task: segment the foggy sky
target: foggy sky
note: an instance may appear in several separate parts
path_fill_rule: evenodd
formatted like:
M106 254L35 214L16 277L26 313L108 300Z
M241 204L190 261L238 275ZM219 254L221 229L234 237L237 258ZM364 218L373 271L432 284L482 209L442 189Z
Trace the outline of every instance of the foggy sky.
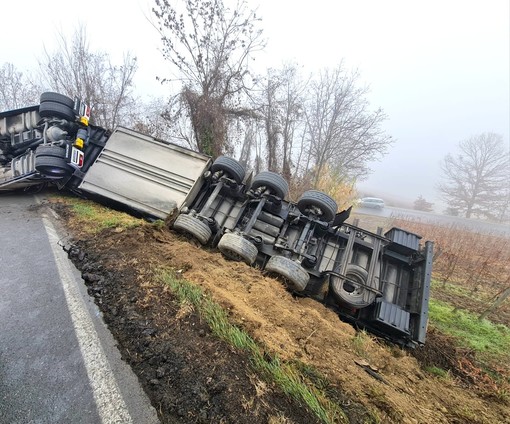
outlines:
M438 202L435 187L438 181L440 160L448 153L453 152L460 141L483 132L495 132L501 134L508 145L510 134L510 4L507 0L450 0L446 1L362 0L317 0L313 1L281 0L247 0L253 8L257 7L268 44L267 49L256 60L261 69L269 66L278 67L285 61L296 61L308 71L316 71L325 66L335 66L343 59L347 68L359 70L362 82L372 87L368 98L373 108L381 107L389 117L383 128L396 140L386 157L370 165L374 173L358 188L380 196L397 195L411 201L422 195L429 201ZM118 58L126 51L130 51L140 59L136 82L138 92L161 96L163 90L155 80L155 75L164 76L166 63L161 59L159 35L151 25L150 0L93 0L83 3L65 1L39 2L23 0L2 4L2 46L0 52L0 64L11 62L20 70L35 69L45 47L51 51L58 31L71 35L78 22L85 22L92 49L105 51Z

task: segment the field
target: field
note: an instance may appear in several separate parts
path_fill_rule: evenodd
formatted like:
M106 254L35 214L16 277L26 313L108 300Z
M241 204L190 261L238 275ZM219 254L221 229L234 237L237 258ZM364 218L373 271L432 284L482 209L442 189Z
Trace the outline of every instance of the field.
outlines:
M471 311L479 316L483 314L492 322L510 326L510 301L504 301L500 307L491 312L490 308L497 300L510 286L510 238L498 235L474 232L452 226L448 227L434 226L411 221L396 221L395 225L404 227L410 231L422 235L425 239L434 240L435 244L433 298L452 304L455 308Z
M191 423L200 422L334 423L339 422L372 423L490 423L509 422L510 412L509 352L508 300L482 320L477 319L493 302L494 296L504 288L508 270L508 240L458 231L454 228L425 227L413 222L376 221L363 216L359 225L366 228L399 226L436 242L436 253L428 336L425 347L408 351L386 343L339 320L333 312L311 299L293 297L279 282L243 264L225 260L215 249L206 249L168 229L163 222L147 223L82 200L60 197L50 201L75 242L67 248L118 341L123 358L134 368L163 422Z

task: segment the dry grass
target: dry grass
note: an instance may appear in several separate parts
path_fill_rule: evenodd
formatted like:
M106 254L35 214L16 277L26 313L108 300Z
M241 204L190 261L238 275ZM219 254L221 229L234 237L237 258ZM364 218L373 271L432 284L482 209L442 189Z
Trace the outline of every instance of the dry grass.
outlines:
M434 278L445 284L450 282L459 285L473 293L479 292L488 294L491 298L508 286L510 271L510 238L504 237L494 234L488 234L472 231L452 225L448 226L431 225L415 221L399 219L395 221L395 225L422 236L425 240L433 240L435 249L434 266Z
M495 234L489 234L452 225L441 225L422 222L408 218L391 218L361 215L354 213L348 221L352 222L358 217L360 227L375 232L377 227L381 227L386 231L393 227L398 227L422 236L422 242L429 240L434 241L434 253L432 295L436 300L441 300L452 305L456 309L464 309L479 315L495 302L497 296L505 289L510 286L510 238ZM489 317L493 322L510 326L510 301L507 299L496 312L492 313Z
M473 231L453 225L447 226L434 225L410 220L396 219L393 224L420 235L426 240L434 240L434 251L432 295L433 299L445 302L453 308L453 312L465 310L474 314L475 318L480 316L489 311L491 306L495 305L499 295L510 286L510 238L495 234L490 234ZM495 309L490 312L487 318L495 324L502 324L510 328L510 302L507 298Z

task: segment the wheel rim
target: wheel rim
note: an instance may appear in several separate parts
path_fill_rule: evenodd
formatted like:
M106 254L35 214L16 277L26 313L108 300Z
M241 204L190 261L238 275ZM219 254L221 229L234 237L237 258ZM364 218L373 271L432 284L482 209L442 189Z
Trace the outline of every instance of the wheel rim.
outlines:
M368 284L366 272L362 272L356 265L349 265L345 273L345 279L343 276L331 275L331 288L334 296L340 302L355 308L363 308L369 306L375 299L375 293L370 290L367 286Z

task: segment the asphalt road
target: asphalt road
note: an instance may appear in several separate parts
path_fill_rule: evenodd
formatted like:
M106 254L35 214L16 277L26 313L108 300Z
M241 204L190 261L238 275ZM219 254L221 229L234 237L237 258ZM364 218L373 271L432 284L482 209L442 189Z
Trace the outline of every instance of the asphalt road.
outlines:
M468 229L474 231L505 236L510 236L510 225L499 224L473 219L469 219L413 210L386 206L382 209L365 208L359 207L353 211L360 214L392 218L390 217L418 220L421 222L437 224L445 226L454 226Z
M48 210L40 208L36 197L24 193L14 194L0 194L0 423L158 423L157 415L130 368L122 361L113 339L103 322L99 311L87 294L79 273L72 265L60 245L61 233L56 230L58 223Z

